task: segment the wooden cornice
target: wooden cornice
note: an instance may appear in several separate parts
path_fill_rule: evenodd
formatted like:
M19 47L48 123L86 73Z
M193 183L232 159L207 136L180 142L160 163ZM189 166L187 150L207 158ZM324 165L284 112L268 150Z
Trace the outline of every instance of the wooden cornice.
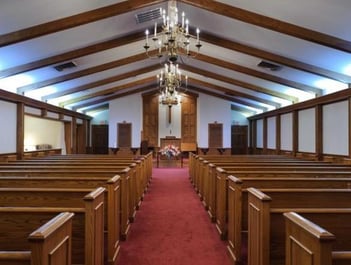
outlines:
M141 8L155 4L163 3L164 1L157 0L130 0L107 6L68 17L59 19L20 30L1 35L0 36L0 47L1 47L35 38L60 31L83 25L89 23L115 16Z
M267 112L250 117L250 119L255 120L267 117L289 113L295 111L316 107L318 105L322 105L329 104L345 100L350 100L351 98L351 89L347 89L332 93L324 96L309 100L295 104L291 105Z
M217 80L231 84L237 86L251 90L261 93L266 94L283 99L287 100L293 103L298 102L298 98L282 93L271 90L238 80L225 76L201 69L193 67L189 65L182 64L181 67L182 70L188 71L211 78Z
M190 84L195 84L202 87L205 87L219 91L235 97L240 97L245 98L275 107L276 108L282 107L281 106L281 104L268 100L250 95L249 94L236 91L220 86L200 80L192 78L188 78L189 85ZM246 102L248 101L243 101Z
M252 76L269 81L300 90L307 92L312 92L319 96L323 93L321 89L304 84L272 75L259 71L246 67L233 63L216 58L212 57L199 53L194 59L198 60L231 70Z
M107 89L93 93L88 94L83 96L72 98L74 99L67 100L59 103L60 106L65 106L93 98L112 94L120 91L123 90L142 85L152 83L156 83L156 78L154 77L146 77L148 78L141 79L136 81L130 82L126 84L117 86ZM154 84L155 88L156 84Z
M216 1L210 0L181 0L179 1L214 13L261 27L311 42L345 52L351 53L351 42L346 40L309 29L259 14Z
M55 112L56 113L65 115L82 119L86 120L90 120L91 118L92 117L73 111L69 110L49 104L33 99L26 97L0 89L0 99L6 101L16 103L16 104L21 103L25 105L26 106L40 109L44 109L47 111Z

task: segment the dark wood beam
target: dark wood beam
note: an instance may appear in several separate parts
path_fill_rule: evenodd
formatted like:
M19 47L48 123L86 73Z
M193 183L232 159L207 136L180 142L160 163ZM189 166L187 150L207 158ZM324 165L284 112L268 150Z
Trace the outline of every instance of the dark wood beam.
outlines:
M88 106L92 106L98 104L105 103L103 102L108 102L115 99L131 95L137 93L145 92L147 90L151 89L155 89L155 86L153 85L147 85L149 86L144 86L127 92L121 93L119 93L115 95L107 96L103 98L98 99L94 101L87 102L81 103L83 104L75 105L73 108L73 110L77 110L81 108L84 108Z
M141 79L136 81L130 82L126 84L117 86L107 89L92 93L82 96L73 98L69 100L64 101L59 104L61 107L69 105L76 103L80 101L84 101L95 97L99 97L107 95L110 95L114 93L134 87L154 82L154 88L156 85L156 78L154 77L146 77L148 78Z
M89 23L108 18L114 16L120 15L124 13L133 11L150 5L157 4L164 2L159 0L132 0L128 1L123 1L119 3L107 6L93 10L70 16L34 26L16 31L0 35L0 47L1 47L35 38L60 31L83 25Z
M192 78L188 78L189 85L190 84L195 84L202 87L205 87L219 91L235 97L247 98L247 99L251 100L272 106L276 108L282 107L281 106L281 104L268 100L266 100L262 98L250 95L246 93L244 93L227 88L210 83L200 80Z
M141 53L136 55L103 64L85 69L80 71L78 71L68 74L46 80L17 88L17 93L20 94L26 93L26 92L37 89L63 82L93 74L118 67L139 61L145 59L145 54ZM155 66L150 68L144 71L151 71L150 69L154 70ZM159 69L161 67L158 65Z
M158 69L161 67L157 64L158 65L154 65L144 68L129 72L111 77L100 80L73 88L62 91L57 92L43 97L42 100L47 100L60 97L71 94L97 87L111 83L115 82L141 74ZM156 77L154 77L155 79L156 81Z
M240 112L245 113L251 116L252 115L254 115L258 113L250 109L248 109L246 108L235 104L231 104L231 110Z
M323 94L321 89L304 84L290 80L282 78L278 76L272 75L256 70L223 60L205 55L200 53L194 58L197 60L203 61L214 65L245 74L276 83L293 88L307 92L313 93L319 96Z
M92 45L53 56L25 64L10 68L0 71L0 77L2 78L41 68L52 65L67 61L73 60L73 59L92 54L106 50L129 44L133 42L138 41L146 37L144 32L137 32L126 36L120 37L110 40Z
M331 79L346 83L351 83L351 77L347 75L342 74L332 71L316 66L308 64L292 59L282 56L263 50L250 46L246 44L243 44L219 37L202 31L201 34L201 40L228 49L233 50L259 58L274 62L281 65L285 65L292 68L302 71L317 75Z
M253 107L251 108L259 109L263 111L267 111L268 110L267 108L260 105L256 104L241 100L237 98L231 97L226 95L215 93L217 92L210 91L203 88L201 88L197 86L189 86L188 88L193 91L194 91L215 97L240 104L244 106Z
M306 28L269 17L256 13L216 1L210 0L181 0L181 2L227 17L238 20L274 31L278 32L301 39L338 50L351 53L351 42L343 39L339 38Z
M283 99L284 99L293 103L294 103L298 102L298 98L282 93L271 90L245 82L225 76L217 74L213 72L208 71L198 68L193 67L189 65L182 64L181 67L182 70L188 71L210 78L231 84L237 86L247 89L255 91L261 93L266 94Z

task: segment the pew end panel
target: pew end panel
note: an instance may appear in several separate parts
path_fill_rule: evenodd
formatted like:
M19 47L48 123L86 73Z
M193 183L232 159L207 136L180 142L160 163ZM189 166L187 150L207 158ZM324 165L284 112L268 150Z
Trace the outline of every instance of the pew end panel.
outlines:
M31 244L31 248L32 264L41 265L53 265L64 264L69 265L71 264L72 236L72 219L74 215L73 213L66 212L60 214L29 235L28 239Z
M302 264L307 265L332 265L332 245L335 240L335 236L327 231L298 214L293 212L283 214L285 218L286 242L286 265L298 265Z

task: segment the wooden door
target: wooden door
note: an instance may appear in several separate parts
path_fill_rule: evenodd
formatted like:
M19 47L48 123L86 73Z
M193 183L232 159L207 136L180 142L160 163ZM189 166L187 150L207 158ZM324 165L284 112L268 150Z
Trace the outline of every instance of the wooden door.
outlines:
M223 146L223 124L221 123L212 123L208 124L208 132L209 140L208 147L211 148L222 148Z
M92 125L92 153L95 154L108 154L108 125Z
M231 154L247 154L248 152L248 126L244 125L243 126L237 125L233 125L231 128Z
M132 138L132 125L133 124L124 122L125 123L118 123L117 126L118 133L117 131L118 147L121 148L131 148L132 146L131 140Z

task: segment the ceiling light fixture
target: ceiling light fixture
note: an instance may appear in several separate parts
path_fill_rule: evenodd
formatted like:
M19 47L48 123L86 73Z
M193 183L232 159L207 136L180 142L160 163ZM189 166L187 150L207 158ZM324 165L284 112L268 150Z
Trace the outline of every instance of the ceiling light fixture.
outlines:
M176 1L172 0L168 2L168 13L162 8L161 11L163 22L161 26L161 32L157 32L158 26L157 22L155 22L154 28L152 33L147 29L145 33L146 37L144 48L148 56L152 57L149 53L151 38L154 47L158 52L155 58L160 58L167 55L167 60L173 62L177 61L179 55L184 55L189 56L191 55L190 51L191 39L196 39L195 44L197 54L202 46L199 37L200 31L197 27L196 32L196 37L189 34L189 20L185 16L183 11L180 19L178 15L178 10L176 5Z
M179 70L178 63L176 66L173 62L169 62L164 65L164 68L157 77L158 87L159 85L160 94L159 98L160 104L167 105L170 107L173 105L176 105L181 102L179 93L183 82L182 77L181 71ZM187 86L187 81L188 77L186 75L184 78L185 82L185 86L184 91L186 90Z

